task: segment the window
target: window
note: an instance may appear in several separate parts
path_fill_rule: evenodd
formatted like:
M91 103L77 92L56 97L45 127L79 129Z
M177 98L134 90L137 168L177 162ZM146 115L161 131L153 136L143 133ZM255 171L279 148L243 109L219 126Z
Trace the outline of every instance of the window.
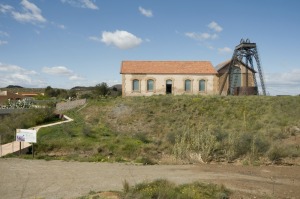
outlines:
M199 83L199 91L201 92L205 92L205 88L206 84L205 86L206 82L205 80L200 80Z
M140 90L139 87L139 80L135 79L133 81L133 91L139 91Z
M153 91L154 89L154 81L152 79L148 79L150 80L147 80L147 91Z
M189 91L187 92L191 91L191 80L185 80L185 91Z

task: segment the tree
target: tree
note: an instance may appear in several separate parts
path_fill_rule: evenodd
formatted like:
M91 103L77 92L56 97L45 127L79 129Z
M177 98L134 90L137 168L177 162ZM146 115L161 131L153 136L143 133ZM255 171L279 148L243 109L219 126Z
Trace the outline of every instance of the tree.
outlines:
M95 90L94 91L96 95L103 96L107 96L105 95L109 94L109 88L107 84L108 83L102 82L101 84L98 84L95 86Z
M57 93L56 94L55 88L54 90L51 86L47 86L45 90L45 95L49 97L56 97Z
M77 96L76 90L72 89L71 89L68 94L70 98L71 97L72 98L76 98Z

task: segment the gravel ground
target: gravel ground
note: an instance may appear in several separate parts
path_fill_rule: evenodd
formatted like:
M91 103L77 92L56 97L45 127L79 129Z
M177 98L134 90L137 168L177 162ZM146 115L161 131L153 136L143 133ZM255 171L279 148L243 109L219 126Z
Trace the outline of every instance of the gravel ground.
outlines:
M224 165L213 164L205 165L158 165L146 166L129 164L113 163L96 163L34 160L29 160L13 158L0 158L0 198L10 199L37 198L74 198L85 195L91 191L99 191L122 190L122 183L125 179L132 185L146 180L149 181L160 178L169 180L178 184L196 181L209 182L223 184L234 192L231 198L265 198L267 194L273 198L299 198L300 194L300 166L283 167L265 166L246 166Z

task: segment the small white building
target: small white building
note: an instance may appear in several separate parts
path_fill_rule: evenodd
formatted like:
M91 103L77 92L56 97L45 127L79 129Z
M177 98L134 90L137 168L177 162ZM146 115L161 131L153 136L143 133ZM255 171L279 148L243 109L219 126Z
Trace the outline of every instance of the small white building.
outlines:
M191 95L195 95L218 94L219 88L219 82L218 73L209 61L123 61L121 66L122 82L122 96L140 96L163 95L167 94L180 95L186 94Z

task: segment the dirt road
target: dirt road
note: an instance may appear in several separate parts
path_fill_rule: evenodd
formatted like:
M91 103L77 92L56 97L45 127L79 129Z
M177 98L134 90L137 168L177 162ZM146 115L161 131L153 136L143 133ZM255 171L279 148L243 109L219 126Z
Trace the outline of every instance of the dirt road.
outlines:
M125 179L132 185L147 180L149 181L160 178L167 179L176 183L186 183L196 181L209 182L223 184L228 188L234 190L234 194L231 198L255 198L264 198L267 194L273 198L299 198L300 194L300 166L284 167L262 166L257 167L249 166L217 165L213 164L207 165L159 165L147 166L116 163L112 164L108 163L96 163L74 162L34 160L15 159L11 158L6 159L0 158L0 198L12 199L17 198L75 198L86 194L91 191L99 191L122 190L122 183Z

